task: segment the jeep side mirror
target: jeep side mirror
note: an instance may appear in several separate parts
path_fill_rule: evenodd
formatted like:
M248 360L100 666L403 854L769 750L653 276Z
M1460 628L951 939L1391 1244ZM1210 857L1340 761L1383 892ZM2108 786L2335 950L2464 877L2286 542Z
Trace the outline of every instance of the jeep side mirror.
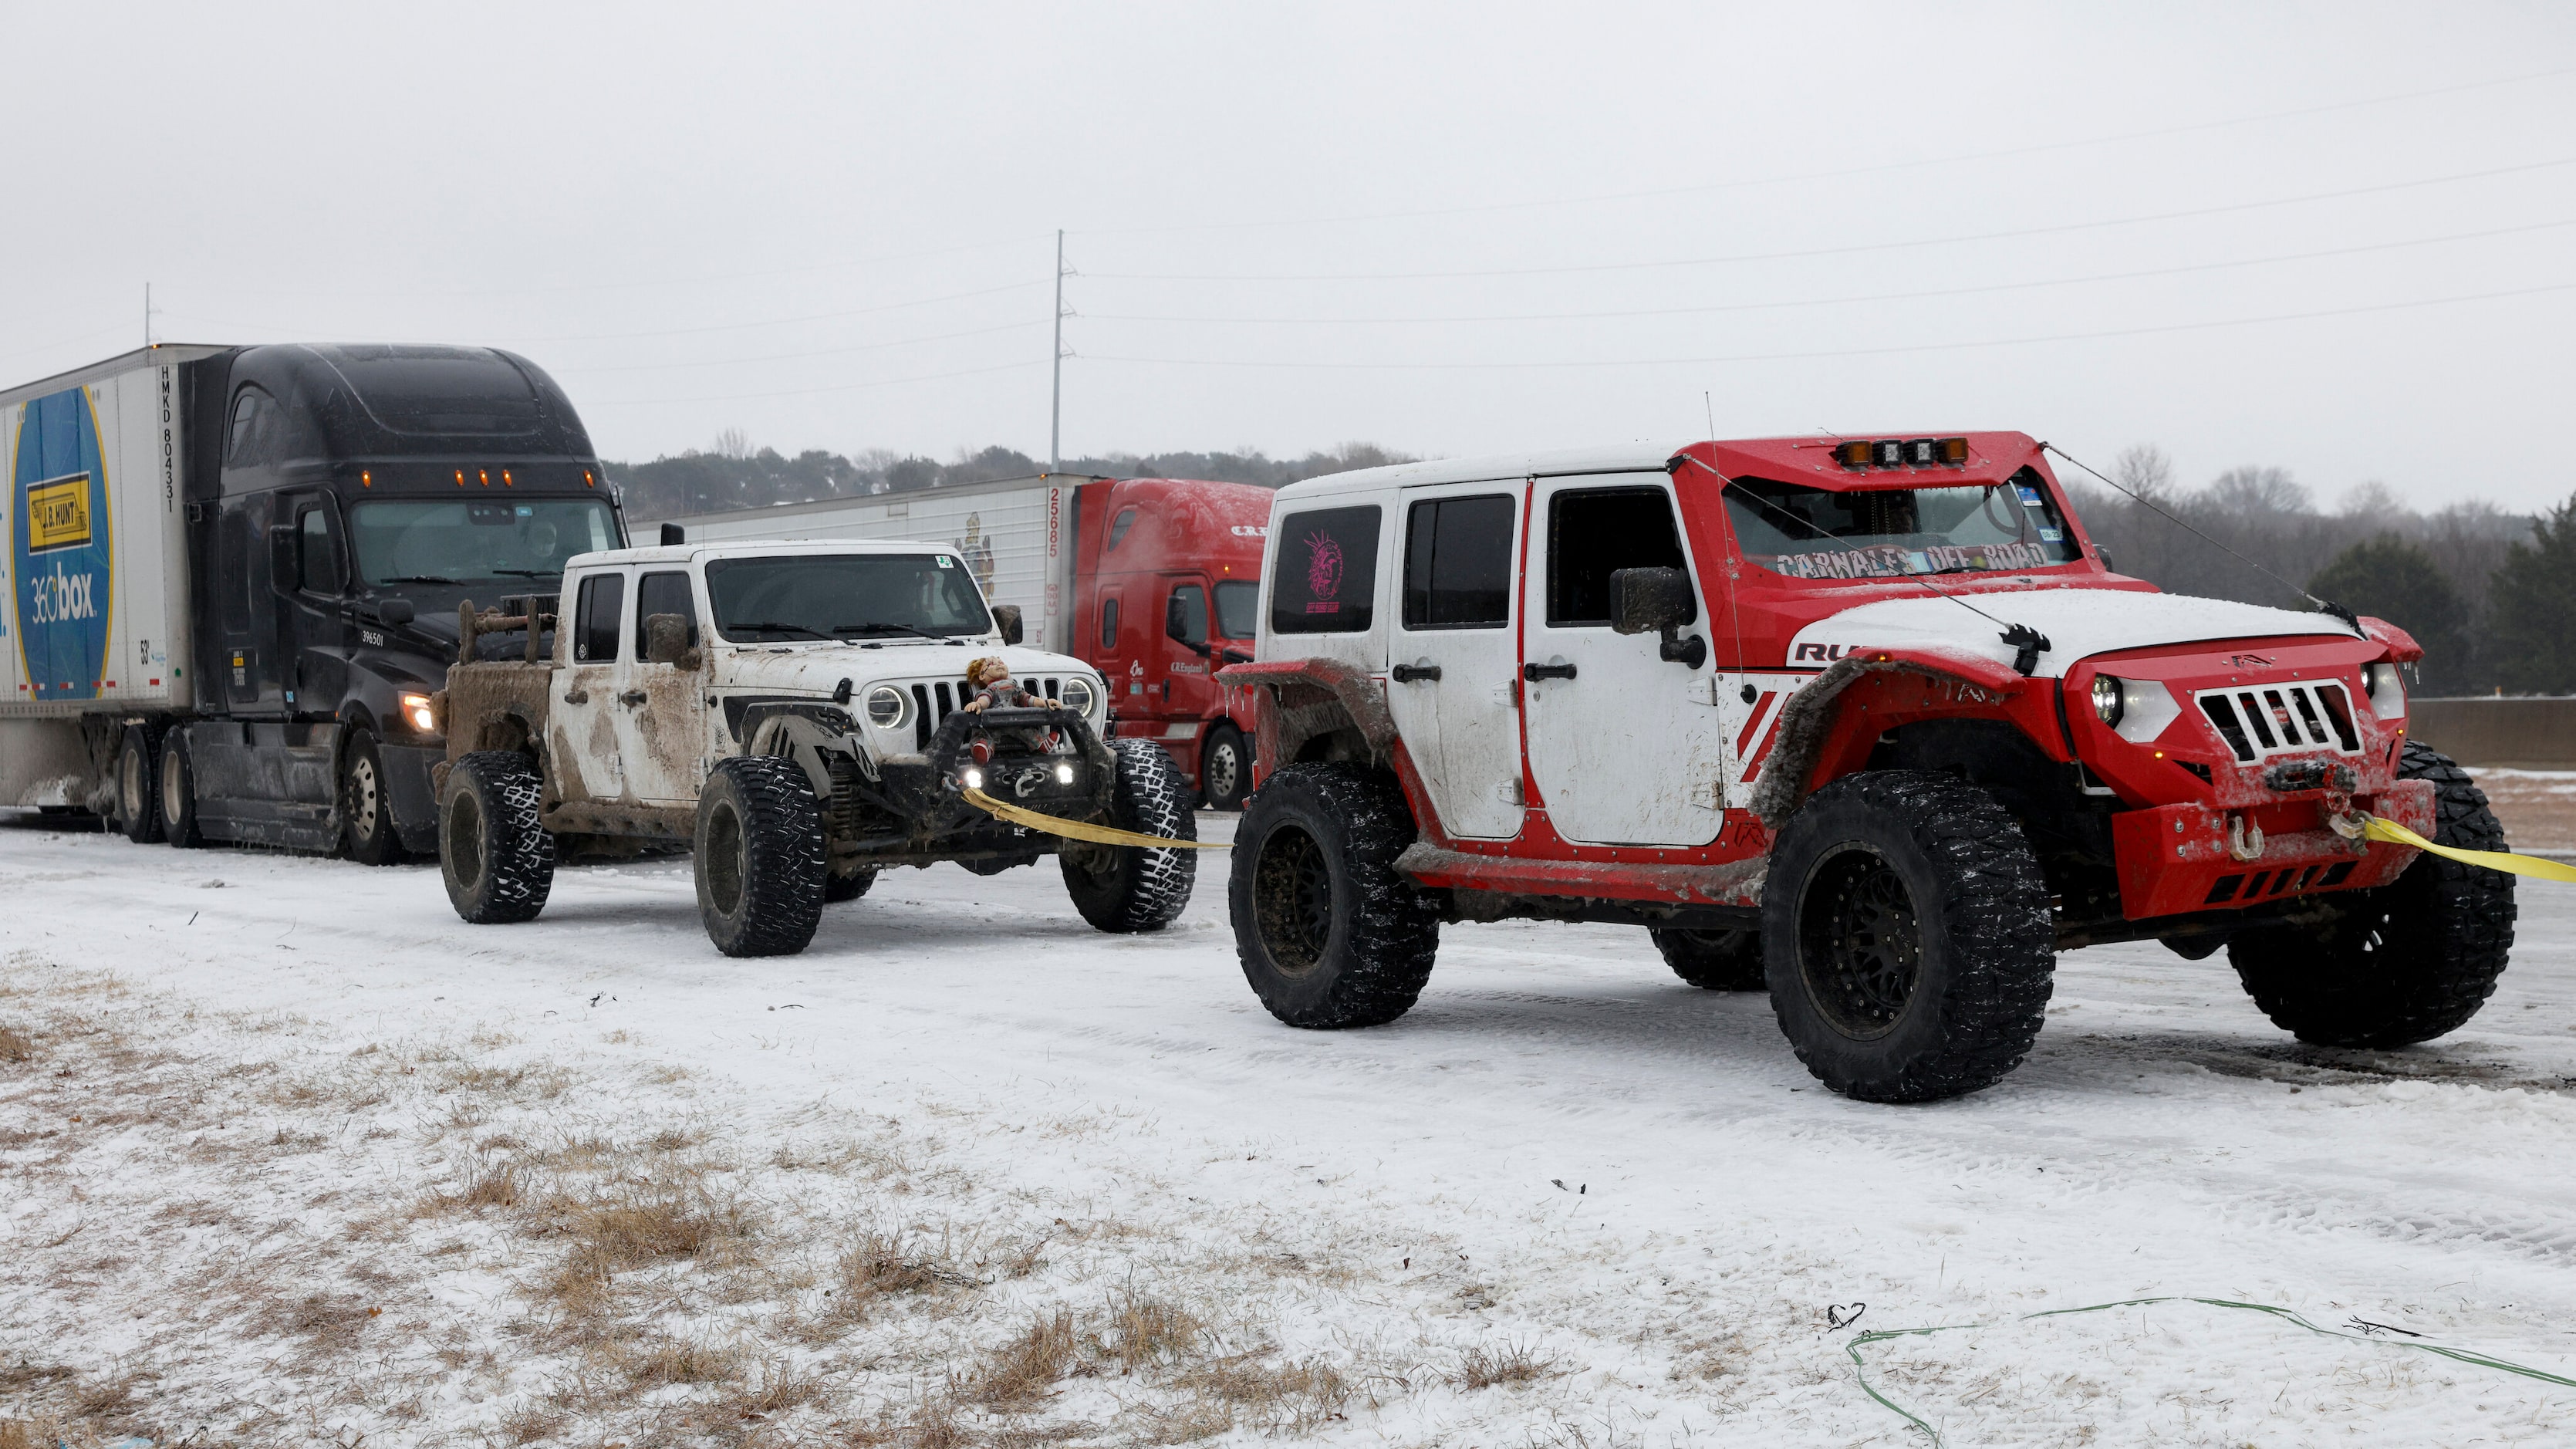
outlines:
M648 663L672 665L687 670L695 670L703 658L689 643L690 622L684 615L673 613L657 613L647 617L645 624L646 647L645 656Z
M413 602L405 598L390 598L377 601L374 607L375 614L382 623L399 626L411 623L417 615Z
M1022 642L1024 633L1022 611L1020 607L1015 605L1002 604L992 606L991 611L997 628L1006 644L1017 645Z
M1679 637L1679 628L1696 620L1696 602L1685 570L1668 567L1640 567L1611 571L1608 581L1610 609L1613 631L1623 634L1661 633L1660 657L1667 662L1679 662L1695 671L1707 659L1707 646L1700 636Z

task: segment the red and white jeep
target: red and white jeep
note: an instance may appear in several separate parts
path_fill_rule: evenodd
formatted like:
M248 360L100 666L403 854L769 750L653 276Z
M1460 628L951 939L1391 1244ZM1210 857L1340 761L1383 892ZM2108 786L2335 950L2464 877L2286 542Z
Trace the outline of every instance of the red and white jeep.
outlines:
M2112 571L2074 516L2040 443L2014 432L1959 437L1765 440L1405 465L1307 480L1277 494L1265 560L1259 662L1225 670L1226 683L1259 687L1259 780L1232 857L1231 913L1243 970L1267 1008L1293 1026L1383 1024L1412 1006L1432 967L1440 923L1530 917L1643 925L1682 980L1713 989L1768 989L1781 1027L1812 1074L1840 1092L1881 1102L1937 1099L1991 1085L2022 1061L2042 1024L2058 949L2154 937L2193 960L2226 947L2245 986L2273 1021L2311 1043L2387 1047L2438 1037L2474 1015L2506 963L2515 911L2509 877L2360 837L2361 818L2377 813L2445 845L2498 849L2502 832L2470 778L2443 756L2407 741L2402 670L2421 649L2386 622L2172 595Z

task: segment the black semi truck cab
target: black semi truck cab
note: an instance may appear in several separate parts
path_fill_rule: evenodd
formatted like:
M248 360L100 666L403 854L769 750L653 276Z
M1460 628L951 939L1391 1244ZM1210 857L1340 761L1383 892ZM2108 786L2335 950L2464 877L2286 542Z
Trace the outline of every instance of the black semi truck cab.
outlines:
M8 697L0 700L0 803L93 810L116 819L134 840L225 840L346 853L374 864L437 848L429 766L445 754L428 699L458 655L460 603L553 593L568 557L626 543L617 498L567 397L539 367L506 351L434 346L160 346L0 393L0 453L10 461Z

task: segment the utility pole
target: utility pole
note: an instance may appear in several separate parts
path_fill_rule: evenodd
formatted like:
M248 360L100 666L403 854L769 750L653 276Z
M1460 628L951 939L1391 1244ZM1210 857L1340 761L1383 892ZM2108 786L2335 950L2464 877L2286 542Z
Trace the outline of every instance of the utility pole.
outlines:
M144 345L148 350L154 343L152 322L153 312L151 297L151 285L147 280L144 290Z
M1064 230L1057 231L1054 301L1052 388L1049 473L1060 471L1061 379L1061 364L1065 354L1062 339L1062 324L1065 314L1063 299L1063 283L1066 272L1064 264Z

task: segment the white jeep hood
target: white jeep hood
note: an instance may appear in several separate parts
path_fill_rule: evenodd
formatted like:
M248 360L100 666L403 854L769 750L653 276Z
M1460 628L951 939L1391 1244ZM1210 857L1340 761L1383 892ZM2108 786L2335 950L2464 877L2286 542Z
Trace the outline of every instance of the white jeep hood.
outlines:
M1073 658L1023 646L969 645L965 647L904 643L874 650L854 645L798 645L776 650L761 645L738 650L716 674L715 687L728 690L756 689L830 694L844 677L852 681L854 694L862 695L876 683L953 677L962 687L966 665L974 658L996 654L1010 664L1015 678L1026 685L1042 678L1097 674L1095 670Z
M2049 638L2052 648L2038 657L2037 676L2062 677L2075 662L2092 655L2131 648L2249 637L2352 634L2331 615L2174 594L2076 587L1960 596L1999 624L1928 590L1919 597L1884 599L1847 609L1808 626L1795 636L1788 663L1793 667L1819 667L1853 649L1899 647L1935 648L1975 654L2010 666L2017 651L1999 638L2003 624L2026 624Z

